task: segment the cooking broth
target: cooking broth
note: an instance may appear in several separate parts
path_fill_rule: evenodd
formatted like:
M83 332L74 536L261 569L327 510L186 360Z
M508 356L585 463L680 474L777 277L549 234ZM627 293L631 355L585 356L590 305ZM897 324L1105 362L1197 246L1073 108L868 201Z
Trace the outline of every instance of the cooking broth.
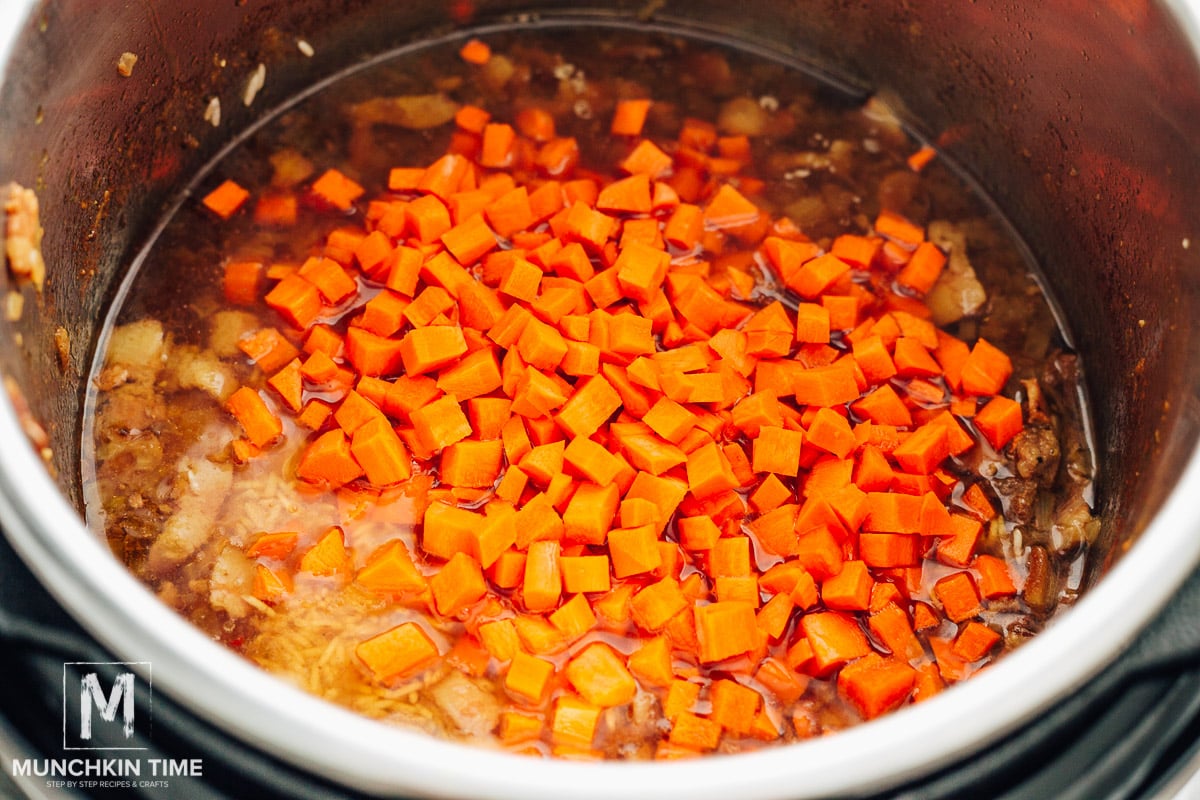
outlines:
M437 734L544 756L650 758L752 749L828 733L920 700L984 667L1040 629L1074 599L1094 521L1080 372L1020 243L969 185L906 133L880 102L850 96L789 66L738 49L660 33L609 29L489 32L479 58L463 39L405 52L316 91L240 142L181 204L126 285L93 373L84 436L88 523L158 596L216 639L264 668L317 695L367 715ZM678 399L695 421L675 441L666 442L633 398L676 393L644 376L634 354L607 349L603 369L549 367L544 372L564 391L623 376L620 407L591 435L655 488L682 486L681 499L659 520L654 508L663 491L633 498L624 473L610 479L623 504L597 540L569 528L522 543L523 530L485 560L477 545L435 545L425 529L431 512L481 525L539 503L561 524L587 472L552 457L571 426L515 413L483 436L474 405L448 400L471 412L471 434L463 441L491 442L500 471L477 485L445 482L446 452L418 432L412 414L441 391L404 406L434 381L362 368L362 359L313 339L313 324L296 326L263 301L286 278L334 262L349 298L325 297L316 314L317 339L328 344L354 336L368 303L396 296L404 308L430 286L431 311L379 336L398 340L418 326L468 327L452 286L422 271L419 286L354 253L370 230L436 256L441 236L421 243L403 205L429 193L405 185L405 168L426 168L450 152L476 159L488 135L462 108L484 109L488 125L517 125L506 162L473 169L454 201L445 203L454 226L513 188L557 181L567 208L632 172L619 168L641 140L654 142L670 163L649 185L668 187L647 211L611 210L621 229L586 250L586 268L601 273L638 237L659 238L679 204L711 209L722 186L758 207L754 223L713 221L689 243L656 245L671 257L662 289L637 300L629 281L606 309L649 318L663 296L672 322L653 328L653 351L702 353L707 374L736 362L716 338L736 342L781 313L792 328L780 354L763 332L733 397ZM844 453L816 444L817 406L774 395L763 363L804 369L867 362L867 343L879 335L894 361L896 339L913 339L937 372L907 371L866 383L889 387L911 419L888 432L856 396L828 404L862 436ZM537 272L542 282L527 298L497 253L526 250L525 264L547 240L589 244L557 216L498 237L490 252L462 263L505 307L529 306L557 338L594 345L578 320L610 325L595 291L556 319L537 300L570 287L566 266ZM344 427L361 399L396 426L406 449L405 478L372 486L371 474L334 485L315 476L314 441ZM927 318L970 351L981 338L1012 359L1002 391L963 394ZM600 585L562 592L548 606L520 573L534 553L552 552L554 571L610 555ZM828 498L887 495L934 499L919 513L950 527L900 531L852 513ZM893 454L904 435L943 419L968 440L922 473L904 469ZM769 250L872 254L811 293ZM836 327L824 343L795 339L797 308L846 308L821 295L858 298L851 325ZM995 448L974 421L995 392L1015 400L1020 430ZM653 529L658 563L620 569L608 532ZM517 344L490 327L469 335L470 353L491 347L508 370L527 369L537 342ZM715 608L734 611L757 632L753 645L729 652L704 626ZM229 401L246 386L278 422L281 434L260 443ZM797 541L819 526L836 564L767 537L767 518L795 506L784 529ZM689 275L732 317L705 331L681 311ZM917 233L946 259L926 290L904 284ZM714 494L698 488L698 453L711 453L738 479ZM484 588L458 605L446 599L463 586L429 589L451 562ZM611 132L619 100L651 99L637 135ZM656 622L632 600L652 586L687 606ZM622 436L653 436L658 450L688 457L656 472ZM306 368L297 408L270 382L295 359ZM801 450L794 468L770 465L761 428ZM319 183L334 170L362 191L340 207ZM410 569L409 584L371 578L385 558ZM434 655L387 668L399 640ZM896 475L874 483L862 467L866 448ZM248 298L229 285L242 266L258 264ZM868 673L883 669L902 689L884 698ZM572 137L578 162L538 156ZM507 379L479 397L510 401L518 391ZM828 622L861 650L821 642ZM222 206L227 180L247 189L249 199ZM746 422L750 402L768 402L771 420ZM551 454L546 475L524 457L536 446ZM615 692L596 687L595 675L611 676ZM572 718L592 736L568 735Z

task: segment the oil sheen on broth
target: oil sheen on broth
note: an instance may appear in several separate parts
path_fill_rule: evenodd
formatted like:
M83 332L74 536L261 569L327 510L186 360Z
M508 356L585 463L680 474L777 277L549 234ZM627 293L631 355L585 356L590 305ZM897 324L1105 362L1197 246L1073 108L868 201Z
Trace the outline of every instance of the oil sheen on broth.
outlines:
M1013 235L940 160L908 163L919 148L878 101L857 102L791 68L717 45L621 29L490 34L482 59L456 41L411 52L345 78L271 120L213 168L197 199L229 178L249 191L249 200L224 220L196 199L183 203L134 276L94 371L84 441L89 523L157 597L222 643L286 681L359 713L444 736L531 754L637 759L747 750L829 733L940 691L1016 647L1077 596L1087 545L1096 534L1078 367ZM447 396L473 424L465 443L490 438L502 461L482 486L449 486L442 477L446 449L415 432L410 407L436 400L448 365L417 378L400 369L368 376L338 343L382 294L398 307L433 287L385 338L399 340L417 326L467 327L462 298L428 269L408 288L385 267L364 268L353 246L381 226L427 260L441 251L440 229L423 242L403 205L429 193L388 186L390 169L427 167L450 151L479 159L479 108L519 133L502 164L475 167L444 213L454 225L516 187L555 186L563 212L501 237L489 254L463 266L503 309L520 305L581 355L595 345L603 365L539 369L566 396L599 375L623 400L590 438L621 459L607 490L561 454L573 427L513 412L533 395L517 385L540 343L466 329L470 352L491 348L504 380L472 400ZM400 432L411 477L381 488L362 476L340 486L297 477L318 436L362 421L347 401L352 388ZM648 208L600 210L615 221L606 242L591 242L565 220L573 202L595 212L596 190L630 174L619 167L643 138L667 155ZM264 294L311 259L325 257L354 283L349 299L320 306L318 341L263 302ZM995 449L974 421L992 398L959 390L961 361L981 337L1012 360L996 409L1015 411L1020 432ZM777 376L836 364L858 366L862 396L893 397L909 424L880 424L880 406L842 397L824 412L780 391ZM680 204L715 210L724 186L762 211L753 224L726 225L708 215L694 241L661 241ZM635 241L669 255L669 270L639 299L632 271L607 284L584 281L612 266ZM226 405L242 386L254 391L282 427L278 439L255 447ZM966 444L916 472L920 456L894 454L911 432L948 421ZM815 295L784 254L834 251L852 265ZM425 537L429 514L500 530L501 557L475 541ZM913 288L898 277L917 246L912 230L947 258L933 286ZM570 505L581 486L616 503L598 537L581 534ZM653 317L653 353L618 352L596 330ZM366 190L343 211L313 192L314 183L332 168ZM269 380L296 359L305 369L299 415ZM638 135L611 133L619 100L651 99ZM224 280L232 262L261 265L249 298L231 303ZM531 296L505 284L517 250L540 270ZM684 432L666 441L662 414L642 419L663 396L662 410L686 408ZM919 529L896 531L880 520L884 506L918 510ZM796 333L797 314L833 320L827 341ZM729 646L717 613L752 623L748 642ZM629 541L650 531L653 564L629 567ZM721 323L696 324L695 297L714 297ZM700 490L704 458L737 485ZM819 433L846 424L855 434L842 453ZM701 373L725 374L721 397L701 394ZM569 268L550 256L572 241L586 257ZM507 413L505 424L479 431L483 408ZM540 157L573 137L577 158ZM801 457L780 469L771 456L795 444ZM899 373L878 373L878 345ZM700 354L700 367L670 368ZM522 488L504 477L521 466Z

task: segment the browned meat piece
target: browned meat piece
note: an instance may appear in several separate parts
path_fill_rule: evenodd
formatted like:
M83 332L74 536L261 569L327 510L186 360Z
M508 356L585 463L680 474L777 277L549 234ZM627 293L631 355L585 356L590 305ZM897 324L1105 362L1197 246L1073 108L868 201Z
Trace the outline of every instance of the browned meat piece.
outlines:
M1059 591L1058 578L1051 554L1046 548L1040 545L1035 545L1030 550L1027 560L1028 574L1023 589L1023 596L1027 605L1036 613L1044 614L1050 612L1056 605Z
M1059 438L1049 426L1033 425L1027 427L1013 439L1011 447L1017 473L1022 478L1035 480L1040 486L1048 487L1052 485L1059 466L1060 454Z
M458 728L462 733L472 736L487 736L494 730L499 721L500 703L493 694L481 688L469 678L457 671L451 670L444 679L431 688L430 693L435 703Z
M436 127L451 121L460 106L442 93L375 98L353 105L349 109L349 117L357 125L385 124L416 130L422 130Z
M1015 477L995 479L992 484L1002 501L1004 515L1007 520L1020 524L1028 524L1033 521L1038 490L1037 484L1033 481Z
M180 496L178 509L165 523L161 534L151 547L149 555L149 569L159 573L164 572L187 558L212 535L214 522L232 484L232 471L227 467L214 464L206 460L186 458L181 462L179 472Z
M967 255L967 239L960 227L944 220L936 220L930 223L928 230L929 239L949 254L946 267L935 285L926 296L926 301L932 310L934 322L939 325L946 325L978 313L987 301L987 295Z
M166 416L166 400L150 383L126 383L109 392L103 399L100 409L100 423L97 427L105 438L112 441L123 435L134 434L152 428Z
M1058 552L1069 552L1081 545L1091 543L1099 532L1100 522L1092 513L1091 509L1084 498L1078 493L1079 483L1072 486L1072 494L1063 500L1056 511L1052 532L1052 543Z

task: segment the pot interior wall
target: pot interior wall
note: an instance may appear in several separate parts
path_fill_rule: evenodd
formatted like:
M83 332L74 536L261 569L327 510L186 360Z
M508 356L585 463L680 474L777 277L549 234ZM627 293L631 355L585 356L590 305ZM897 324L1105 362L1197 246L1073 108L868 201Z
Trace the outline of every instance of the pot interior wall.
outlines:
M1196 283L1200 238L1189 226L1200 201L1200 80L1192 47L1164 9L1133 4L1050 0L1036 5L982 1L947 10L929 2L756 2L750 10L708 0L597 4L494 2L392 3L363 0L254 0L239 4L129 4L97 14L90 0L64 0L35 7L0 88L0 181L14 180L39 191L50 277L39 301L27 290L26 313L18 323L0 322L4 342L21 333L19 346L0 348L0 369L13 376L50 435L62 491L79 506L79 409L98 326L121 272L190 179L255 119L316 80L420 36L460 24L502 21L520 12L642 16L735 34L888 97L917 129L940 141L1011 219L1041 263L1086 365L1101 468L1098 489L1110 539L1132 541L1171 486L1197 442L1195 392L1200 364L1188 329L1200 312ZM241 101L245 82L259 62L267 65L267 85L249 109ZM69 360L61 367L52 332L61 325L71 338ZM127 49L140 56L131 78L120 77L114 62ZM203 119L212 97L221 103L219 127ZM303 38L316 52L307 58L296 46Z

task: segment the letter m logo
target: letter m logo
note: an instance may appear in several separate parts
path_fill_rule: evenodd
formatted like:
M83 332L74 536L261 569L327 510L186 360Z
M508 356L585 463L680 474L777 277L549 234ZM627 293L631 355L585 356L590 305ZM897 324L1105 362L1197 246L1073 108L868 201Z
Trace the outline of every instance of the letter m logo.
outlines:
M120 673L114 681L111 692L106 699L103 693L97 673L93 672L83 675L80 694L81 711L80 738L86 740L92 739L92 707L98 708L103 721L114 722L120 703L123 719L123 735L127 740L134 735L135 709L134 674L130 672Z
M68 662L64 664L63 685L63 748L69 750L143 750L135 736L135 721L140 709L148 715L151 697L150 666L148 662L116 662L102 663ZM137 672L145 676L144 682Z

